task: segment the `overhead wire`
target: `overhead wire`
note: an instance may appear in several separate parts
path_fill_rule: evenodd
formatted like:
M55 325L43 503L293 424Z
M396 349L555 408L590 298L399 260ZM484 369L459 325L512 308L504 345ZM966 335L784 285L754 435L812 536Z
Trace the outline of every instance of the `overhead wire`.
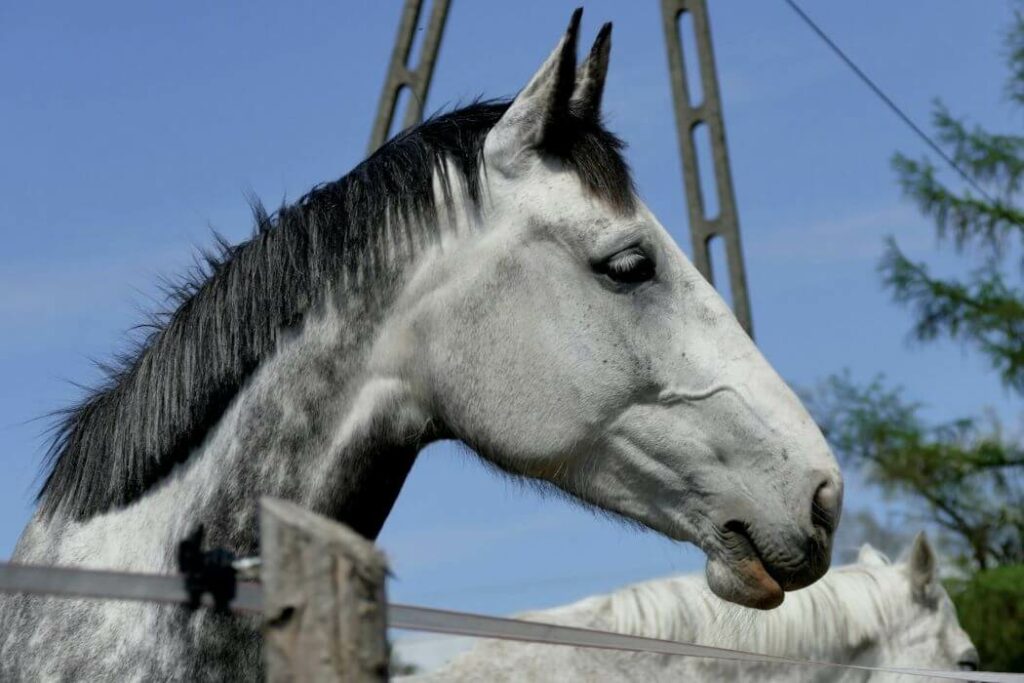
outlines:
M986 200L994 204L998 203L982 186L925 131L870 77L853 60L794 0L783 0L805 25L811 29L868 88L937 155Z

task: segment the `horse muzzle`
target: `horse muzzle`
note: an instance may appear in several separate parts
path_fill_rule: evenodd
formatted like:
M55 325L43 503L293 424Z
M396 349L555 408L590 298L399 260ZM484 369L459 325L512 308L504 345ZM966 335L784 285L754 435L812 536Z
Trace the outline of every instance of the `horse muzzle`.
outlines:
M761 609L771 609L782 603L785 592L804 588L822 577L829 568L833 536L839 520L842 496L842 485L838 477L824 477L816 486L810 500L807 524L800 524L793 529L783 533L752 513L746 519L734 518L715 528L713 542L707 544L708 560L706 572L709 586L719 597L746 606Z

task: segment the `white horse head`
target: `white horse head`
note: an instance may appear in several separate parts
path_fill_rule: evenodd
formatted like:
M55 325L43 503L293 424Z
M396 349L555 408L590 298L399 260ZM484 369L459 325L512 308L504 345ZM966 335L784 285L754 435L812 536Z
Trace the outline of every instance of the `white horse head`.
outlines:
M939 579L936 554L922 531L915 538L902 561L893 565L886 556L868 545L864 545L859 552L858 561L867 566L874 567L896 585L896 592L903 595L902 609L892 610L885 624L885 630L867 643L859 658L862 662L877 666L945 669L977 670L979 665L978 653L969 636L960 626L954 605Z
M696 542L708 555L707 577L714 592L728 600L768 609L781 603L784 591L800 588L819 578L828 567L832 534L839 518L842 484L836 463L819 429L791 390L769 365L727 307L634 192L614 138L600 126L599 111L610 46L610 24L603 27L586 62L575 69L578 11L562 41L485 137L478 211L451 219L463 228L420 267L402 302L399 338L407 341L404 357L389 346L385 358L399 358L396 376L414 377L436 420L486 458L509 472L549 482L587 503L637 521L674 539Z

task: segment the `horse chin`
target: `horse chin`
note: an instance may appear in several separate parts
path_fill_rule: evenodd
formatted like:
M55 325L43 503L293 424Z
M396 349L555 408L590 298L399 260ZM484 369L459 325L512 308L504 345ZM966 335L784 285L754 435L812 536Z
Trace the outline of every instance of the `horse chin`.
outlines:
M720 598L743 606L765 610L779 606L784 601L784 591L777 581L770 575L756 555L736 560L730 560L717 556L710 556L706 566L706 575L709 587Z

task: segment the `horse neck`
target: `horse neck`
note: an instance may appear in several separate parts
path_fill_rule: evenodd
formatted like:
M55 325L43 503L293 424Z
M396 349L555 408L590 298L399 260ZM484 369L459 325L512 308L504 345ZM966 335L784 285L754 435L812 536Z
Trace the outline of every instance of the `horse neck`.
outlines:
M208 545L226 547L243 556L258 550L258 501L261 496L283 497L348 525L368 538L377 536L419 451L431 437L426 420L406 398L399 380L375 373L367 364L385 313L380 296L372 303L352 294L346 297L328 296L258 369L199 448L187 460L133 504L80 522L38 516L18 544L19 560L141 570L165 570L173 566L176 544L199 524L204 524Z
M387 317L409 283L428 270L445 243L479 232L482 218L465 181L450 160L445 162L447 180L434 171L435 230L410 225L389 213L378 230L384 236L382 253L362 263L364 267L326 288L321 305L306 313L298 329L281 335L276 352L260 365L198 449L136 502L82 521L37 513L14 551L20 560L140 569L165 569L173 566L175 545L200 523L206 527L208 543L249 555L258 548L258 498L265 495L288 499L348 525L366 537L375 539L389 513L420 448L444 435L443 428L430 421L395 376L375 371L370 361L387 342Z
M889 579L878 572L857 567L830 573L808 588L788 594L784 603L776 609L764 612L746 609L721 601L710 593L701 577L695 575L652 581L634 585L610 595L601 610L584 600L594 620L602 613L610 614L611 628L625 633L798 658L807 658L848 663L873 642L884 636L887 622L891 619L893 597L886 592Z

